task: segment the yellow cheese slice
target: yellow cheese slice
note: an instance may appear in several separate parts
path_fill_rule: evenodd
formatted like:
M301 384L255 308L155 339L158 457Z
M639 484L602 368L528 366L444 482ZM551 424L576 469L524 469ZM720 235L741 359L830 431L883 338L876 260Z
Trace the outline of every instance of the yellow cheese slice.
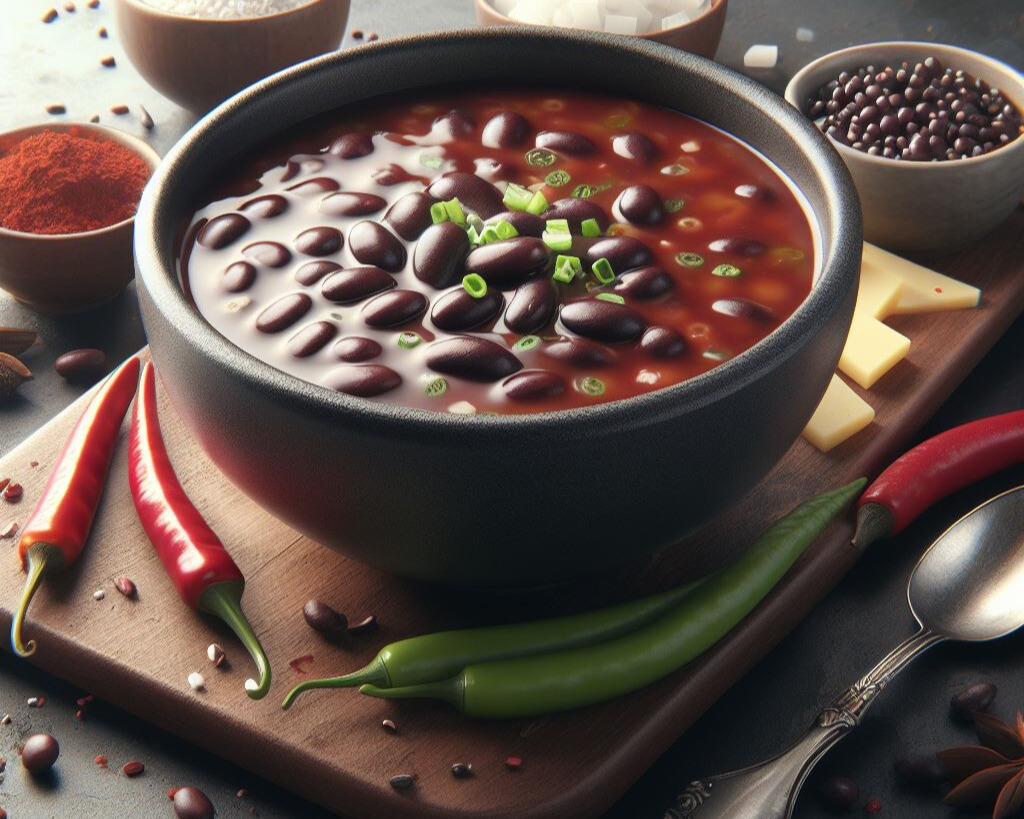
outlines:
M868 243L863 243L862 276L864 269L881 269L898 277L904 283L897 302L889 314L910 314L977 307L982 294L979 289L947 276L935 272Z
M873 317L855 315L846 343L839 362L839 369L863 388L868 389L883 375L906 356L911 344L910 339L904 336Z
M826 392L803 432L803 436L821 451L826 453L872 423L875 416L875 410L838 376L834 374Z
M862 263L859 286L855 310L855 316L883 319L892 314L899 299L903 286L903 282L898 275L877 264Z

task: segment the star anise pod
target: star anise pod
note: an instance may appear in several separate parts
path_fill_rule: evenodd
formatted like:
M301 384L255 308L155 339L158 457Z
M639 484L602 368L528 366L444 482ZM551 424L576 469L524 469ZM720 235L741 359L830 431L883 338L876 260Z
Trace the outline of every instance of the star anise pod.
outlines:
M941 751L938 755L949 771L951 780L957 783L943 799L947 804L958 807L993 805L993 819L1006 819L1024 808L1024 714L1018 710L1014 726L985 713L974 714L975 727L982 745L957 747Z

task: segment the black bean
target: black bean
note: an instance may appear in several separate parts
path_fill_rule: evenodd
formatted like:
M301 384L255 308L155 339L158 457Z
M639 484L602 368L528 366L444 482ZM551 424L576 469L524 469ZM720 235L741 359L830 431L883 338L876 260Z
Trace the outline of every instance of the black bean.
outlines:
M23 765L30 774L38 776L50 770L59 756L60 750L58 741L51 735L46 733L38 733L28 737L24 742L21 756Z
M571 331L587 338L606 343L623 343L635 340L642 334L646 326L644 318L630 307L616 303L592 298L585 298L563 304L559 314L560 321Z
M256 320L256 326L259 331L270 334L279 332L291 326L306 314L312 306L312 300L306 293L293 293L281 297L262 311Z
M330 153L344 159L352 159L368 155L374 152L374 147L371 134L363 132L352 132L344 135L333 142L329 149Z
M410 241L416 241L432 223L430 209L436 200L425 192L419 191L404 195L395 202L385 214L384 219L403 240Z
M645 185L633 185L625 188L621 191L613 206L613 210L625 220L633 224L644 225L651 225L656 224L662 220L665 214L664 207L660 196L652 187Z
M288 209L288 200L283 196L276 194L269 194L256 197L242 204L238 209L252 217L263 218L272 218L279 215Z
M595 219L602 231L607 230L609 223L609 217L601 206L585 198L570 197L555 201L544 214L544 219L566 219L573 234L581 231L582 222L588 219Z
M592 154L596 149L595 144L585 136L576 132L564 131L542 131L537 136L535 140L536 147L558 152L573 156L580 156Z
M618 360L617 354L611 349L599 343L583 338L564 337L558 341L544 345L541 349L541 353L558 361L581 367L605 367L610 366Z
M108 371L108 360L106 354L101 350L94 348L74 349L61 355L56 360L54 366L56 372L69 383L78 384L93 384Z
M557 294L549 277L541 276L526 282L519 286L511 300L504 316L505 323L509 330L524 335L536 332L547 326L555 312L557 301Z
M364 319L369 326L379 328L397 326L410 321L423 313L429 304L427 298L419 292L408 290L395 290L376 296L363 306L362 311Z
M223 272L221 278L221 285L228 292L236 293L246 291L255 281L257 272L255 266L248 262L233 262Z
M628 132L614 136L612 142L613 151L619 156L644 163L649 163L655 160L659 154L657 148L647 135L637 132Z
M504 211L489 219L489 223L494 224L500 221L505 221L512 225L520 236L528 236L541 237L546 227L546 218L524 211ZM547 218L561 218L546 214Z
M340 183L335 179L328 177L319 177L308 180L296 184L286 189L288 191L303 197L310 197L322 195L330 192L337 191L340 187Z
M389 274L377 267L368 266L340 270L322 282L321 291L325 298L335 303L344 304L357 302L376 294L395 287L398 283Z
M472 381L493 382L512 374L522 368L522 363L506 348L492 341L483 338L466 336L448 339L431 344L426 351L426 364L434 371Z
M845 777L829 777L821 784L820 793L823 800L831 807L841 810L849 810L855 806L859 798L859 787L853 780Z
M431 319L438 328L450 332L461 332L478 327L498 315L504 305L504 298L499 290L491 288L480 298L472 297L462 286L443 295L434 302L431 312Z
M375 266L390 272L398 272L406 265L407 253L405 246L397 237L381 224L368 220L357 223L349 231L348 236L349 250L356 259L363 264Z
M447 140L452 140L474 131L476 127L475 121L465 113L454 108L447 113L436 118L433 123L431 132L432 136L439 136Z
M718 239L710 242L708 246L710 250L720 253L732 254L749 257L754 257L762 255L766 248L762 242L746 237L730 237L732 238Z
M668 358L677 357L685 352L687 347L686 341L680 333L670 327L654 326L647 329L641 338L640 345L643 351L656 358Z
M465 274L465 259L471 247L466 231L454 223L444 222L429 227L420 238L413 252L413 271L416 278L438 289L444 289L458 283Z
M291 252L283 245L277 242L268 241L252 243L243 248L242 252L244 256L266 266L273 268L279 268L290 262L292 257Z
M894 768L901 779L907 784L919 787L934 788L950 780L950 774L944 762L935 753L904 758L900 758L895 761Z
M951 709L954 716L962 722L970 724L973 720L973 714L981 712L987 712L994 701L998 691L997 685L985 682L972 685L958 692L951 700Z
M672 289L674 285L673 279L663 268L655 266L647 266L625 273L615 285L614 290L628 298L642 300L657 298Z
M355 336L351 336L341 339L335 343L331 352L340 360L353 363L366 361L375 358L381 354L383 350L379 343L371 339Z
M468 254L465 260L465 267L468 272L477 274L484 278L490 286L500 288L509 288L514 287L539 269L546 265L550 257L549 248L540 238L520 236L479 246Z
M393 370L383 365L365 364L338 367L327 374L324 379L324 385L337 391L360 397L373 397L397 388L402 382L401 376Z
M517 401L534 401L552 397L563 393L566 388L566 382L561 376L555 373L543 370L523 370L507 378L501 385L507 397Z
M390 785L396 790L406 790L412 788L415 783L415 779L412 775L406 774L399 774L401 775L392 776L389 780Z
M306 262L298 268L294 275L295 280L304 285L309 286L317 283L325 276L334 271L341 270L341 265L333 261L321 260Z
M305 327L288 340L288 350L294 357L303 358L313 355L322 349L337 333L337 327L331 321L318 321Z
M327 256L336 252L343 246L343 237L340 230L332 227L319 226L302 231L295 239L295 249L304 254L312 256Z
M772 322L776 320L776 314L771 308L749 299L743 298L729 298L717 300L712 303L712 308L715 312L732 317L740 318L760 322Z
M501 192L491 183L474 174L459 172L449 172L434 180L426 189L428 194L438 200L447 200L458 198L462 206L484 219L488 219L505 209Z
M634 237L624 236L600 238L586 249L587 262L591 265L601 258L607 258L616 274L620 274L632 269L649 265L653 262L653 255L648 247L642 242Z
M337 611L327 603L319 600L311 599L303 606L303 616L308 625L314 630L328 638L338 640L347 637L348 620L345 615Z
M375 213L387 206L387 200L374 194L357 192L337 192L324 197L319 204L318 208L321 213L334 216L360 216Z
M481 142L485 147L494 148L508 148L520 146L526 139L531 129L529 123L524 116L516 112L506 111L495 115L485 124L481 137Z
M246 233L251 228L251 223L246 217L236 212L215 217L206 223L199 232L197 240L201 246L216 250L224 248Z
M215 809L209 798L198 788L188 786L175 789L173 799L173 808L178 819L214 819Z

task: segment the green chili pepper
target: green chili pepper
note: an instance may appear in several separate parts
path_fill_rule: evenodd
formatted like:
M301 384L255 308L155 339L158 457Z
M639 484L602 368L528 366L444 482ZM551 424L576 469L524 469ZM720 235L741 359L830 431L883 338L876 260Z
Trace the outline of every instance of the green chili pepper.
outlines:
M820 533L859 495L867 480L862 479L808 501L767 530L736 563L711 576L670 611L648 625L617 638L568 650L469 665L451 679L393 689L364 684L359 691L371 696L392 699L426 697L444 700L469 716L488 718L513 718L537 716L598 703L649 685L699 656L737 625L761 602Z
M640 599L595 611L535 622L443 632L406 639L385 646L371 663L362 669L340 677L307 681L295 687L284 700L282 708L289 709L299 694L311 689L353 687L369 683L379 687L412 686L446 680L470 665L492 661L575 648L596 642L615 638L648 624L678 604L703 583L703 578L693 583Z

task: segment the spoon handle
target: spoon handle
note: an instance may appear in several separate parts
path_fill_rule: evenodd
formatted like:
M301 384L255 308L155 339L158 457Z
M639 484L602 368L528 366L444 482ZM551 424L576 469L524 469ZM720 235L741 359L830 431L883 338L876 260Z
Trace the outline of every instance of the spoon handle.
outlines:
M783 753L767 761L745 769L693 782L676 800L676 805L666 812L664 819L765 819L788 819L795 805L796 798L808 774L824 754L858 724L881 690L918 655L946 638L923 628L898 646L869 672L822 710L806 735Z

